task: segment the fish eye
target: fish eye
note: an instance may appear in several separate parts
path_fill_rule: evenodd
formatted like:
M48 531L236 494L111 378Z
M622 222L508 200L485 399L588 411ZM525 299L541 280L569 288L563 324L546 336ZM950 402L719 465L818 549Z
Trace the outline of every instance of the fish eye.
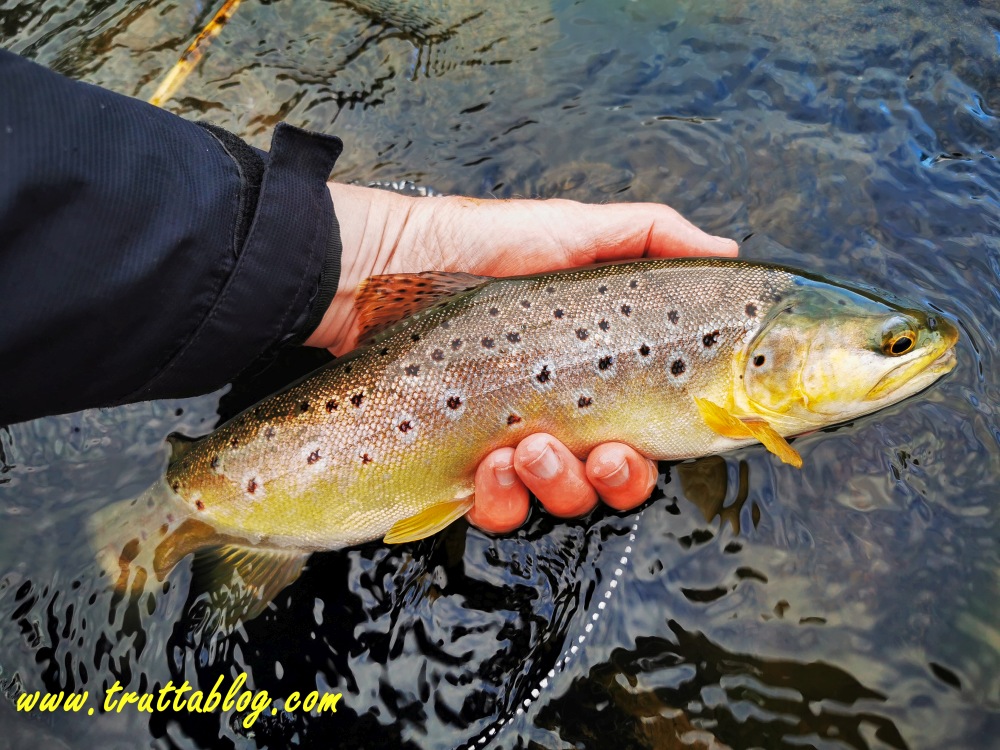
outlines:
M888 335L883 341L882 350L885 355L890 356L901 356L911 351L915 345L916 335L912 330L906 330L898 333Z

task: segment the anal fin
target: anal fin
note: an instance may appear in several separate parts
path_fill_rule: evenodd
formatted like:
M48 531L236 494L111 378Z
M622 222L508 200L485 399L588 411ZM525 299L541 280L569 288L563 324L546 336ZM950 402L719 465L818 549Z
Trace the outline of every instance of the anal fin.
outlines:
M443 529L471 509L473 505L473 496L436 504L414 515L396 522L385 535L384 542L392 544L419 540L432 535Z
M725 409L706 399L693 397L704 421L714 432L731 439L755 439L785 463L801 468L802 460L797 451L766 421L757 419L739 419Z
M200 552L196 555L193 567L193 588L208 593L213 599L213 603L226 611L227 619L249 620L259 615L280 592L299 577L310 554L299 550L267 549L228 544Z

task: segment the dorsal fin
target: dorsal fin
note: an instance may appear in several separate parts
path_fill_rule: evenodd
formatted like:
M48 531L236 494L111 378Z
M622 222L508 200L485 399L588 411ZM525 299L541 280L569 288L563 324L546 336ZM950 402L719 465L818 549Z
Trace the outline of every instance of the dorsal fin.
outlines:
M378 334L408 316L430 307L443 299L475 288L492 278L467 273L430 271L414 274L397 274L372 276L363 281L360 285L355 304L360 326L359 343L367 343Z

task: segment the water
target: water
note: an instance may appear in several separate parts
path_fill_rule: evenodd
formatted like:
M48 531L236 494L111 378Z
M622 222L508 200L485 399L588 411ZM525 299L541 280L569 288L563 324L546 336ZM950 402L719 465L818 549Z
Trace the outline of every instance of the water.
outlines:
M928 392L870 418L797 441L806 465L800 473L779 465L760 448L664 469L654 499L643 512L556 523L538 513L516 534L494 540L459 523L431 541L390 549L377 545L314 556L302 578L279 596L273 609L229 634L220 633L181 570L151 613L116 603L94 580L78 529L94 508L135 494L163 469L166 433L204 434L216 423L220 394L42 420L0 432L0 698L1 745L120 746L308 745L458 747L485 737L505 747L995 748L1000 727L1000 571L996 482L1000 463L995 337L1000 328L999 12L977 3L735 2L393 2L389 0L255 3L247 0L168 108L226 126L262 146L278 120L342 135L348 145L334 175L344 181L408 179L458 194L668 202L713 232L747 240L742 253L874 285L939 307L960 319L959 368ZM60 70L132 95L146 96L214 9L203 3L19 2L0 2L3 45ZM337 713L266 712L247 730L240 712L17 715L11 702L19 690L103 690L116 680L140 692L185 679L204 689L242 672L274 697L315 689L343 692ZM225 415L294 376L310 357L299 355L236 387L220 407Z

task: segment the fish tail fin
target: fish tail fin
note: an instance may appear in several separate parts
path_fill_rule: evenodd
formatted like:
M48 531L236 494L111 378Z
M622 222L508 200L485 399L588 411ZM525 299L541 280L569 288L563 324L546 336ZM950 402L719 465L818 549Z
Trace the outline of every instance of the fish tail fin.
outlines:
M165 553L164 543L178 532L181 527L190 520L190 514L162 480L138 497L114 503L96 512L87 522L87 534L101 570L114 584L116 590L123 594L127 591L141 593L150 575L161 581L180 558Z

